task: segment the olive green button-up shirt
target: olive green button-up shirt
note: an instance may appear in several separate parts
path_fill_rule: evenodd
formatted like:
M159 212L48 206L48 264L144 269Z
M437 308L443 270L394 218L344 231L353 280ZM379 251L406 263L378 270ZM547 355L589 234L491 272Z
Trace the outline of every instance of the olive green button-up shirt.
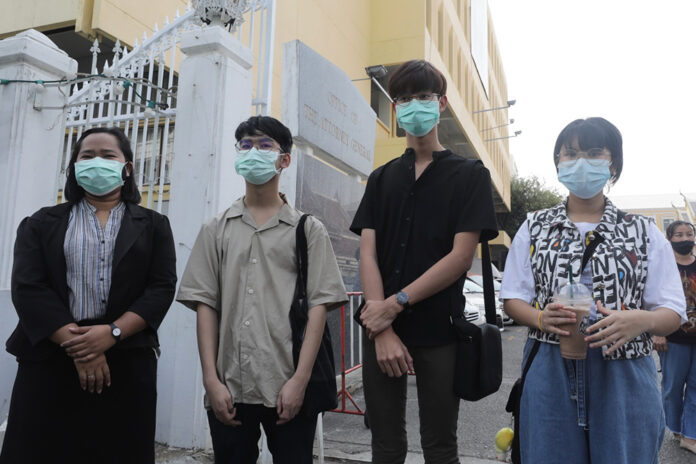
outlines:
M302 214L286 202L278 213L259 228L240 198L228 209L203 225L194 245L181 282L177 300L193 310L201 302L215 309L219 318L219 341L216 366L218 376L228 388L235 403L262 404L267 407L275 407L278 395L283 385L294 373L289 312L293 298L297 276L295 236L296 226ZM307 291L309 308L324 304L330 310L347 302L346 292L327 231L319 219L309 216L305 224L305 232L308 243L308 274Z

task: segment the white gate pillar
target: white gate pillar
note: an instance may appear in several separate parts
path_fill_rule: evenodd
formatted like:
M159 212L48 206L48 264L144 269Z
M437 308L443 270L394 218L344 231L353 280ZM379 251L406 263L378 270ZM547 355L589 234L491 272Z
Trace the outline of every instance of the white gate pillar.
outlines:
M18 321L12 305L9 292L15 235L16 229L22 218L45 206L55 204L57 200L57 171L60 167L60 149L65 132L65 117L63 111L52 109L35 109L35 106L62 106L67 102L66 94L54 86L43 87L37 84L8 82L0 85L0 199L0 258L0 340L3 346ZM0 79L15 80L56 80L75 75L78 64L43 34L33 30L27 30L17 35L0 41ZM0 355L0 423L6 420L16 365L15 360L2 349ZM67 85L62 90L67 93Z
M244 194L244 181L234 170L235 143L234 132L238 124L250 116L252 104L252 85L250 69L253 63L251 51L219 25L186 33L181 40L180 49L186 56L180 67L169 211L177 251L177 275L181 276L202 223L227 207L236 199ZM170 310L159 332L162 348L158 376L158 407L157 440L174 446L203 448L208 445L208 430L203 403L203 388L196 341L195 313L176 302Z

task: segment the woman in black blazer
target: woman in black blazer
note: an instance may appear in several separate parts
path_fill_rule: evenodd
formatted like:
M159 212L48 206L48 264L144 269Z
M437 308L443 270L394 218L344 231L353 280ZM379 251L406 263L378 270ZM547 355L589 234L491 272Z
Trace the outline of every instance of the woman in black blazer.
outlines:
M72 151L64 193L67 203L41 209L21 222L17 232L11 287L13 303L20 321L7 342L7 351L17 357L18 365L0 463L154 463L154 446L158 344L157 331L174 297L176 280L175 253L171 228L165 216L139 206L140 195L133 177L133 155L128 137L118 128L97 128L85 131Z

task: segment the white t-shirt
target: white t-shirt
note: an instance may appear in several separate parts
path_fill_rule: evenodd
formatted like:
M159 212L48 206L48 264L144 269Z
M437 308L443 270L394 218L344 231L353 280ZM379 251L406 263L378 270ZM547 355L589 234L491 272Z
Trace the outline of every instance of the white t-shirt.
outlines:
M669 308L679 314L682 323L686 322L686 306L683 289L679 273L671 246L657 226L651 222L649 230L650 245L648 255L648 271L643 298L645 309L653 310L659 307ZM535 299L534 282L529 253L530 243L528 220L525 220L517 232L511 245L506 261L500 295L501 299L520 299L531 304ZM598 223L574 222L582 237L588 232L595 229ZM581 277L581 282L592 290L592 276L590 266L586 266ZM591 319L596 319L596 308L593 302L591 310Z

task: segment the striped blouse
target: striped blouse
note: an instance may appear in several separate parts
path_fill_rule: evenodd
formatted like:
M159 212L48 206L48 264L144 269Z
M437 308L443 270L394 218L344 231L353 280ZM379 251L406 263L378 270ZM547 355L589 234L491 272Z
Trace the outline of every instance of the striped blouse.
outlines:
M102 227L95 213L97 209L84 198L71 209L64 246L67 270L67 281L69 289L69 302L72 315L76 321L99 318L105 315L111 282L114 248L125 210L125 204L121 202L111 210L106 226Z

